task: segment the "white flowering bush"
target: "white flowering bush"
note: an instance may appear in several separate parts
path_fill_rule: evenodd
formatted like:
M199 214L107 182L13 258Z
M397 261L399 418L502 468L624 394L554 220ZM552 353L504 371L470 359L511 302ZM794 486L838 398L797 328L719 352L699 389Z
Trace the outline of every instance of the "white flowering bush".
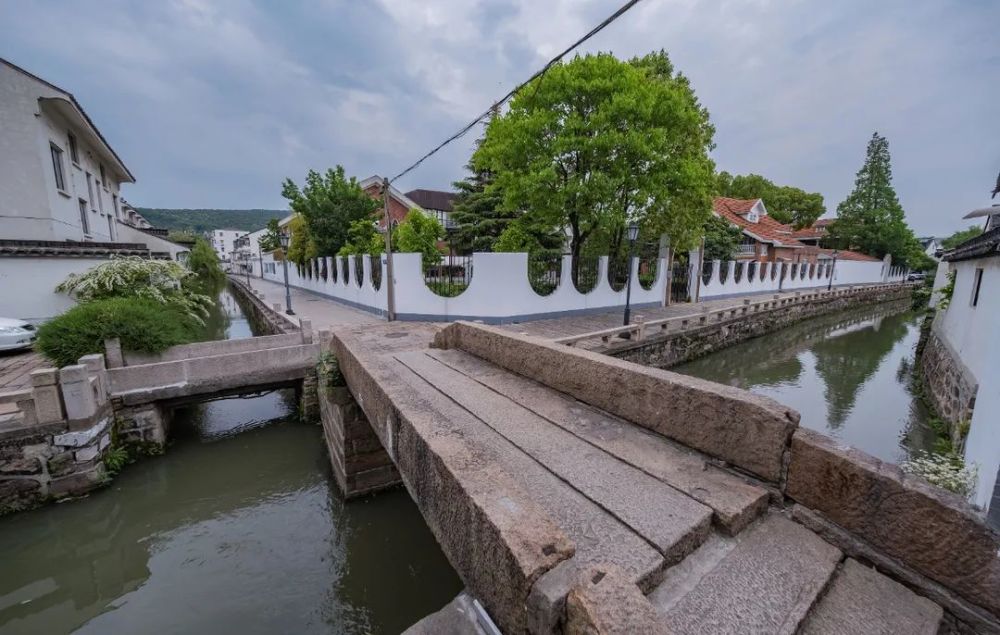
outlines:
M973 493L977 479L977 465L966 465L960 456L953 454L934 454L918 451L913 458L900 465L904 472L922 477L933 484L967 498Z

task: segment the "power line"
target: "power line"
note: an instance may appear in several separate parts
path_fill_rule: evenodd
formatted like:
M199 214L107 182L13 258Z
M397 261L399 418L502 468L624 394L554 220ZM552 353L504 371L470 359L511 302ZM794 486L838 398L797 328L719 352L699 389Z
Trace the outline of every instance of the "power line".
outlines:
M452 142L462 137L475 126L509 100L520 90L525 86L541 76L566 55L585 42L616 20L642 0L629 0L616 11L571 45L554 57L544 66L525 81L517 86L464 127L417 160L417 161L389 180L390 183L394 182L419 166L427 159Z

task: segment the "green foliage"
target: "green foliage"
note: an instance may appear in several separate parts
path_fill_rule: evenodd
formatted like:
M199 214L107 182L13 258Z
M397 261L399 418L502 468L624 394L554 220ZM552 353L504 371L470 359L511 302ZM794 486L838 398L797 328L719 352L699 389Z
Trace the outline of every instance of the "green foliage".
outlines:
M559 232L548 227L532 223L530 218L522 217L508 224L493 244L493 251L510 253L523 252L534 254L541 252L554 252L559 253L563 238Z
M180 244L194 244L201 236L190 230L181 230L171 229L166 236L167 240Z
M714 184L714 166L708 156L714 132L705 109L698 102L686 78L675 72L666 54L661 52L624 62L609 54L586 55L555 66L515 96L507 113L492 117L483 140L472 159L474 170L488 172L492 178L485 190L500 196L499 209L511 213L523 212L528 227L544 227L548 232L569 229L571 254L578 256L589 236L602 228L621 229L630 219L640 222L648 235L668 234L673 245L682 249L695 243L710 212L710 199ZM513 241L502 238L506 227L498 236L494 249L508 248Z
M930 284L926 284L914 289L911 294L912 308L915 310L920 310L927 309L932 293L932 289Z
M337 256L360 255L376 255L385 252L385 240L383 235L378 232L374 221L370 219L360 219L352 221L348 229L348 240L338 252Z
M121 446L112 447L104 454L103 459L104 464L109 476L117 475L130 461L130 455L127 449Z
M349 239L348 230L353 220L372 219L374 212L381 207L380 201L374 199L360 187L355 177L346 178L343 166L338 165L333 169L329 169L323 174L310 170L301 189L290 179L286 179L282 188L282 196L288 200L291 210L302 218L315 250L315 256L335 256ZM290 247L290 259L301 263L292 256Z
M402 223L396 229L393 240L393 250L405 253L421 253L423 266L430 266L440 262L442 256L437 243L445 237L444 228L438 220L415 208L409 212Z
M187 283L192 282L195 274L176 261L155 260L132 256L112 259L95 266L81 274L71 274L55 288L57 292L66 293L83 303L112 298L133 298L146 299L176 308L200 324L207 315L212 302L211 298L189 289Z
M211 287L220 286L225 280L225 274L221 267L218 257L214 249L203 239L198 239L188 255L187 266L204 285Z
M792 225L796 228L809 227L826 212L822 195L818 193L810 193L792 186L779 186L762 176L755 174L733 176L724 171L717 176L717 187L719 196L744 199L763 199L769 215L779 222Z
M838 219L829 227L830 241L833 247L855 250L881 258L890 253L895 264L919 264L917 253L922 252L922 248L906 222L904 211L892 186L891 161L887 140L875 132L868 144L866 160L857 174L854 189L838 207Z
M502 209L502 196L497 188L493 186L493 174L487 169L477 168L471 160L465 167L469 173L463 180L454 182L453 186L457 191L450 217L457 225L450 238L452 244L461 251L484 252L494 251L496 242L503 233L521 213ZM476 143L477 148L482 144L482 137Z
M39 327L36 346L47 358L59 366L75 364L81 356L104 352L104 340L117 337L121 342L123 349L149 353L158 353L171 346L194 341L199 337L200 324L174 305L164 304L148 298L130 297L117 297L90 301L76 306Z
M171 230L180 230L200 234L219 229L236 229L248 232L256 231L265 227L269 219L279 219L288 215L287 211L277 210L253 209L247 210L231 209L175 209L153 208L135 208L139 213L155 227Z
M270 252L280 249L280 241L281 229L279 225L279 219L273 218L268 221L266 228L267 230L258 241L259 248L263 251Z
M338 359L332 352L327 351L321 354L317 366L317 373L323 379L326 386L333 387L339 387L346 386L346 381L341 372Z
M973 225L964 230L960 230L945 238L941 242L943 249L951 249L966 241L976 237L981 234L983 230L981 226Z
M947 274L948 279L948 283L941 287L938 291L940 297L936 305L936 308L943 311L948 309L954 293L957 272L953 271Z
M318 256L319 252L308 227L304 219L301 214L296 214L289 222L286 226L286 230L290 233L290 241L288 249L288 258L291 263L303 264L307 261Z
M722 218L713 215L705 222L704 229L705 235L704 257L705 261L719 260L724 261L732 260L742 239L742 231Z

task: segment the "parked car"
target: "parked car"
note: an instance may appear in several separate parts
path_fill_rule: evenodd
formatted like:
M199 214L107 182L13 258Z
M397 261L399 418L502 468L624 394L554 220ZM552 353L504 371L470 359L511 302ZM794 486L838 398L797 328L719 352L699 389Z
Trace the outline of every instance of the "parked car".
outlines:
M37 335L35 327L31 324L22 320L0 317L0 351L27 349L32 347L36 339Z
M927 275L923 272L911 272L906 279L909 281L924 281Z

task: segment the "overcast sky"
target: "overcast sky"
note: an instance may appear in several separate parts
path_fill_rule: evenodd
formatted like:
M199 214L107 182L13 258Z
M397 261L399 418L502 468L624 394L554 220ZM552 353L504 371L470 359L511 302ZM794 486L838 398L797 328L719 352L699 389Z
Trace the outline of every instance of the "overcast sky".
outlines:
M623 0L360 0L258 1L242 0L82 1L0 0L0 55L73 93L139 180L124 194L133 204L152 207L285 208L279 183L339 163L357 177L399 172L619 6ZM1000 1L860 0L777 1L645 0L584 47L628 57L663 47L690 80L717 127L715 162L732 173L758 172L777 182L823 193L830 216L850 189L874 129L889 139L896 189L917 234L950 234L966 211L986 204L1000 163ZM462 175L473 135L434 157L397 185L443 189Z

